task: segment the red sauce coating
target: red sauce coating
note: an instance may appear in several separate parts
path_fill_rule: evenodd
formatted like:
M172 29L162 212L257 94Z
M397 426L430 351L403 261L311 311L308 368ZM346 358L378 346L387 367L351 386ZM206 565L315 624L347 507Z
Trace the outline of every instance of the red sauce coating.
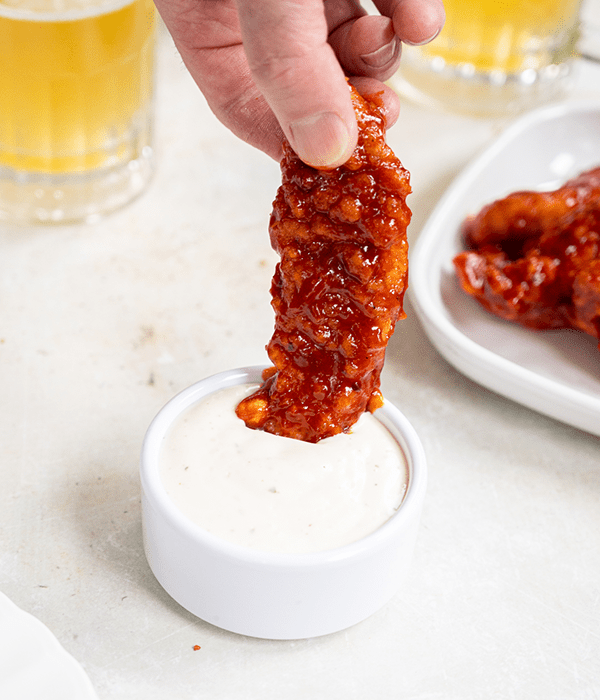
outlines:
M486 207L475 217L466 221L465 240L470 249L459 254L453 260L462 288L489 311L500 317L534 329L574 328L600 339L600 167L580 175L554 192L536 193L515 193Z
M270 224L271 245L281 258L276 268L271 289L276 329L266 349L274 366L266 371L261 388L238 405L236 412L248 427L311 442L349 430L365 410L374 410L382 404L379 386L387 343L398 319L404 318L403 303L408 271L406 229L412 215L404 200L410 192L409 175L385 142L385 120L374 97L367 101L350 88L360 131L356 150L346 164L329 171L315 169L304 164L286 143L282 164L282 182L275 199Z
M557 190L548 192L526 191L515 192L486 206L474 217L467 219L464 227L465 239L469 247L476 248L491 244L501 244L505 247L511 242L522 242L529 238L555 234L572 227L577 220L590 215L599 221L600 210L598 204L600 200L600 167L585 172L570 180Z

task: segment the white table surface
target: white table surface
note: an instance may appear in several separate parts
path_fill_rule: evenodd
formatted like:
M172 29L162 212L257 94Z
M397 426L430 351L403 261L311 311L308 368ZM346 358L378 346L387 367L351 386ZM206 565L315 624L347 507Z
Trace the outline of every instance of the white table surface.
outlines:
M87 672L101 700L297 699L536 700L600 698L600 441L491 393L455 372L428 342L409 307L390 344L383 379L384 393L407 415L423 441L429 464L429 486L412 572L400 593L382 611L346 632L293 643L256 640L224 632L195 618L170 599L151 574L142 551L138 459L144 431L159 408L178 391L213 372L266 361L264 347L272 332L269 286L276 258L269 245L267 224L279 177L278 165L231 136L211 114L165 34L160 47L157 127L158 171L148 192L124 210L93 226L15 229L0 225L0 591L45 623ZM437 113L406 104L388 140L412 174L413 243L434 204L459 170L505 128L505 123ZM583 65L571 99L600 98L600 66Z

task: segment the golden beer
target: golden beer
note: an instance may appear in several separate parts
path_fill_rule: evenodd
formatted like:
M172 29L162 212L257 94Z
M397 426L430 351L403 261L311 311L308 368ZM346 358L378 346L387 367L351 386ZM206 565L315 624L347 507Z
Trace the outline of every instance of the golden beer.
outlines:
M423 55L442 58L447 64L460 65L471 64L476 71L494 71L514 74L527 69L539 69L563 56L557 56L557 52L564 53L565 47L572 48L572 36L577 25L579 0L480 0L474 3L463 0L444 0L447 16L445 28L433 44L423 47Z
M144 157L143 149L150 146L155 17L152 0L138 0L90 6L79 3L57 12L52 10L51 0L13 0L12 4L0 0L0 194L0 219L2 215L2 198L22 199L12 205L25 209L31 193L23 183L39 185L35 193L39 200L39 187L54 189L50 196L60 200L77 181L88 183L78 187L78 206L86 208L85 197L91 193L90 183L110 170L117 178L126 176L118 170ZM104 209L103 202L97 201L86 207L88 211ZM79 218L67 214L56 219Z
M574 54L578 31L579 0L444 0L447 21L440 35L430 44L419 47L407 47L399 74L416 89L438 101L462 103L465 109L479 106L483 111L496 105L499 110L530 106L536 101L554 97L569 69L568 61Z

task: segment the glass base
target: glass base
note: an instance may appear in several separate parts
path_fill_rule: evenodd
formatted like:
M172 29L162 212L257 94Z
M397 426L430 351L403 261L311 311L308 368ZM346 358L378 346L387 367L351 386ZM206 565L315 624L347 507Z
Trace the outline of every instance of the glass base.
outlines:
M516 74L508 74L498 71L479 73L469 64L451 66L436 58L426 60L416 52L407 47L398 73L389 80L390 86L401 95L419 104L475 116L488 117L509 116L518 114L542 104L560 99L568 92L572 81L572 61L568 60L559 64L552 64L538 70L530 68Z
M76 223L81 222L92 223L127 204L144 191L154 172L155 159L153 147L146 145L138 153L137 158L108 167L81 173L53 174L20 171L0 166L0 222L22 225Z

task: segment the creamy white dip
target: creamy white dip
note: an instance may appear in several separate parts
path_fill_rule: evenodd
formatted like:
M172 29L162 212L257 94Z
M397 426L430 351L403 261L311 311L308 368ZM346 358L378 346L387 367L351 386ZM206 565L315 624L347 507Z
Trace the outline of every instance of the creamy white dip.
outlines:
M332 549L355 541L373 532L393 515L403 500L408 484L408 469L404 454L390 432L371 414L365 412L349 434L340 434L313 444L249 429L235 414L235 407L241 399L254 391L258 385L244 384L218 391L189 408L175 423L164 438L160 454L160 475L166 491L180 511L202 528L225 540L263 551L298 553Z

